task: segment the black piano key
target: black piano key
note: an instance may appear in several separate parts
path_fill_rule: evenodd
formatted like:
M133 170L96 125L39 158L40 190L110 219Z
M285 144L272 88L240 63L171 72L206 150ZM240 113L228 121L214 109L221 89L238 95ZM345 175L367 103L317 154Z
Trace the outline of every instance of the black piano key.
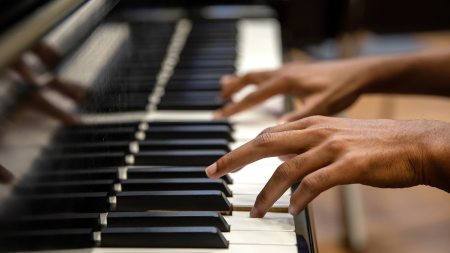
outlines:
M151 121L147 123L151 126L205 126L216 125L225 126L229 128L231 130L233 130L233 128L229 121L224 119L217 119L219 120L207 121L201 121L197 120L189 121Z
M93 168L97 167L120 166L125 166L125 153L121 152L110 153L106 152L107 153L94 153L72 154L68 154L47 156L39 159L37 163L42 169L57 170L68 170L80 168Z
M147 211L152 210L183 211L211 211L232 212L232 205L221 191L213 190L205 190L203 191L134 191L118 192L116 195L116 202L115 211Z
M156 82L156 75L152 76L153 75L121 75L119 76L114 78L114 82L127 84L128 83L137 83L135 82L143 83L147 83L150 85L154 85Z
M217 99L220 98L220 91L181 91L179 92L166 92L163 97L163 99L172 100L182 100L189 101L193 99L200 98L211 100Z
M100 213L56 213L54 214L32 215L23 216L13 221L14 227L21 230L59 229L86 228L96 228L100 227Z
M120 184L123 191L151 191L162 190L166 191L189 190L218 190L224 193L228 197L232 197L232 192L228 187L225 181L221 179L199 178L178 178L174 179L160 178L155 178L153 179L129 179L121 181Z
M209 48L220 47L235 47L236 45L236 40L234 39L228 39L230 40L215 38L205 38L204 40L198 39L193 39L189 40L189 37L185 44L185 47L190 48L197 47L205 47Z
M205 81L207 82L202 82L194 83L190 82L190 83L177 82L167 85L165 90L170 93L171 92L192 91L220 91L221 89L220 84L216 81Z
M109 142L85 143L80 143L64 144L64 143L52 145L49 147L45 148L44 152L51 154L72 154L76 153L103 152L130 152L130 146L129 141L107 141Z
M215 227L224 232L230 232L230 226L219 212L203 211L178 211L176 212L109 212L107 219L107 227L111 228L112 227L178 227L199 226Z
M232 47L213 47L209 48L193 48L187 49L185 48L180 55L182 60L184 56L201 55L212 55L216 54L221 55L229 55L236 56L237 54L236 48Z
M168 100L162 100L156 107L160 110L215 110L220 108L224 106L225 102L221 99L217 99L213 101L192 100L188 102L184 101Z
M82 129L70 131L61 131L57 133L54 137L54 142L69 143L101 142L108 141L129 141L135 139L136 127L119 127L117 128L93 129Z
M110 94L129 93L141 93L150 95L154 88L154 85L146 81L136 81L132 80L134 81L129 81L125 82L123 81L112 84L105 90L99 91L106 95ZM141 103L138 105L142 105ZM146 99L145 102L147 102Z
M163 151L145 151L134 154L134 165L157 165L180 166L206 166L211 164L227 153L227 150L167 150Z
M166 140L159 140L139 141L139 151L165 150L170 150L177 149L175 150L188 149L186 150L193 149L218 149L225 150L228 152L230 151L227 140L223 139L179 139L181 140L175 139L170 139Z
M223 54L197 54L187 53L183 54L182 52L181 57L181 59L186 60L235 60L236 58L236 54L225 55ZM227 72L230 73L234 73L232 72Z
M95 101L87 105L82 110L89 113L98 113L117 112L142 111L146 111L146 106L148 102L147 98L143 98L138 100L135 100L131 98L124 98L126 99L118 98L112 98L105 101ZM106 96L110 96L107 93ZM143 94L146 95L148 94Z
M136 227L132 228L104 228L101 232L101 247L157 247L180 248L228 248L228 242L219 230L214 227L148 227L144 228L140 227Z
M205 172L205 167L180 167L158 166L129 166L127 172L127 179L138 179L161 178L208 178ZM230 184L234 183L232 179L228 174L221 177L226 183Z
M113 191L114 182L115 180L110 179L108 180L94 180L72 181L65 181L43 182L37 182L25 184L20 185L16 187L15 192L24 194L29 193L35 193L39 194L46 193L71 193L94 192L109 192Z
M189 67L202 68L217 68L234 66L235 64L235 60L209 60L197 61L193 60L189 61L182 58L181 58L180 62L177 64L177 68L179 67L183 68L189 66ZM205 70L204 73L212 73ZM230 72L228 73L232 73L234 72Z
M99 168L87 169L79 169L59 171L51 170L40 171L35 169L30 176L31 178L35 178L36 181L46 182L51 181L67 181L90 180L115 179L119 178L118 167L97 167Z
M223 75L224 74L210 73L212 74L206 73L182 73L178 74L175 72L171 78L171 80L187 80L191 79L198 80L215 80L219 81Z
M129 122L125 122L105 123L97 123L81 124L66 126L63 127L58 130L62 132L67 131L84 131L90 129L98 129L119 128L126 128L131 127L137 130L138 127L140 123L139 121L133 121Z
M167 139L169 138L174 139L201 139L199 138L208 139L225 139L229 141L233 141L230 130L227 126L215 125L203 126L205 125L193 126L184 126L181 125L177 126L154 126L156 127L150 126L145 132L146 136L146 140L150 140Z
M109 192L95 192L93 193L75 193L53 194L45 194L27 195L15 197L16 201L19 203L24 203L32 213L45 213L68 212L104 212L108 210L110 206L109 201Z
M205 67L199 68L191 66L177 66L176 70L176 73L181 74L197 74L208 73L222 75L228 75L235 72L236 71L236 67L231 65L230 66L212 67ZM194 56L194 58L190 58L185 61L222 61L222 59L204 59L200 57L197 60ZM207 80L196 80L199 81L209 81ZM219 80L215 80L218 82L219 84ZM193 81L192 79L189 81Z
M13 251L53 249L87 248L94 246L93 230L90 228L78 228L74 229L67 229L45 230L37 230L25 231L11 232L0 236L0 248L4 250L13 250Z

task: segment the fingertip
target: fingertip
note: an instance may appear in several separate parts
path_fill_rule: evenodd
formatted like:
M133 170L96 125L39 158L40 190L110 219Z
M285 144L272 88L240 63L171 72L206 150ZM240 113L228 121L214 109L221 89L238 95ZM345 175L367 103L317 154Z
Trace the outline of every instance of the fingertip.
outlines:
M250 217L253 218L263 218L265 214L265 213L260 211L257 207L253 206L250 212Z
M288 209L288 211L291 215L295 216L299 214L300 213L299 209L292 205L290 205Z
M225 117L222 110L220 109L219 109L214 112L213 113L213 119L217 120L224 119Z
M207 176L211 178L214 177L214 176L217 171L217 165L218 164L214 163L213 164L207 167L205 171Z
M282 125L287 123L288 121L284 118L283 117L279 119L277 125Z
M225 75L221 77L220 82L225 85L233 81L234 78L237 78L233 75Z

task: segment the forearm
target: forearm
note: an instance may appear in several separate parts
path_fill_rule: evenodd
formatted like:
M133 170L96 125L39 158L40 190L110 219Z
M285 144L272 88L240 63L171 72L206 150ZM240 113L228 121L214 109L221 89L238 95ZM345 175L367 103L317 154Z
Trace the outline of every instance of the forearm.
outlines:
M435 121L427 121L430 125L430 130L423 134L424 151L423 152L429 162L425 163L423 175L423 183L429 185L442 189L450 193L450 123Z
M384 56L369 58L365 59L367 66L367 83L364 85L363 92L368 93L393 93L416 94L424 94L444 96L450 96L450 48L440 50L404 55Z

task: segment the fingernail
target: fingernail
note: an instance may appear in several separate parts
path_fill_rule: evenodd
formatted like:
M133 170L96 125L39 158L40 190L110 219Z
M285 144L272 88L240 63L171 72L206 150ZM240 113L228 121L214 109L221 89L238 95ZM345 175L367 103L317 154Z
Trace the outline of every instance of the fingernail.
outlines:
M213 114L213 119L220 119L224 118L223 114L221 110L216 110Z
M288 122L286 121L288 120L282 119L281 119L278 121L278 125L282 125Z
M229 75L226 75L222 76L220 81L223 82L230 82L233 77L234 76Z
M216 163L213 163L213 164L208 167L207 167L205 171L208 177L209 177L213 175L217 172L217 167Z
M288 211L291 215L295 216L296 215L299 213L297 209L296 211L296 208L292 206L289 206Z

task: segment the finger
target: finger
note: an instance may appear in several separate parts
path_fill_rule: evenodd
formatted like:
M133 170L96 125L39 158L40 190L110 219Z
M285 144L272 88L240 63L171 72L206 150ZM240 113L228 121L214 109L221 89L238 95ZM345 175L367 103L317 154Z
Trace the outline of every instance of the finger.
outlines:
M8 170L1 165L0 166L0 183L9 183L13 181L14 179L14 175Z
M60 121L65 124L71 125L76 124L80 124L81 120L77 117L59 108L42 96L38 94L34 94L33 96L32 103L33 104L35 109L55 119Z
M255 105L260 103L273 96L283 93L287 91L287 85L283 82L281 78L275 78L270 80L260 85L258 89L240 101L235 103L231 103L220 109L215 112L215 117L227 117L247 109Z
M334 119L332 117L318 116L312 116L310 117L304 118L296 121L288 122L272 127L267 128L262 131L259 135L266 133L271 133L288 131L297 130L303 130L313 126L326 123Z
M272 77L275 71L260 71L258 72L252 72L239 76L227 75L222 77L221 80L222 91L221 94L223 98L228 98L232 95L240 90L246 86L250 84L258 84Z
M317 170L309 174L302 179L298 187L291 196L289 211L292 215L296 215L302 211L306 206L309 203L321 193L326 190L334 186L343 184L347 184L351 182L348 177L347 173L342 173L344 166L349 166L342 163L333 163L325 167Z
M222 157L206 169L206 173L208 177L217 178L222 176L239 168L263 158L268 157L279 156L285 154L298 153L303 151L307 148L317 143L318 139L316 134L311 134L308 130L306 131L294 131L279 133L268 134L259 136L247 143L230 152ZM301 140L300 142L292 141L296 139Z
M62 80L58 78L54 78L48 82L47 85L52 88L59 92L63 95L79 103L83 102L87 95L87 89L84 87L80 85Z
M298 155L296 154L288 154L286 155L282 155L278 157L281 161L286 161L292 159L296 156Z
M326 115L326 113L322 108L320 101L316 101L318 102L314 102L306 103L305 105L302 109L291 112L284 115L280 118L279 123L282 124L302 119L310 116L319 115Z
M317 148L309 150L305 153L299 155L292 159L287 161L279 166L261 192L260 192L250 213L250 217L263 217L266 213L281 196L296 182L301 178L313 171L327 165L332 162L332 155L328 153L324 153L322 149Z

